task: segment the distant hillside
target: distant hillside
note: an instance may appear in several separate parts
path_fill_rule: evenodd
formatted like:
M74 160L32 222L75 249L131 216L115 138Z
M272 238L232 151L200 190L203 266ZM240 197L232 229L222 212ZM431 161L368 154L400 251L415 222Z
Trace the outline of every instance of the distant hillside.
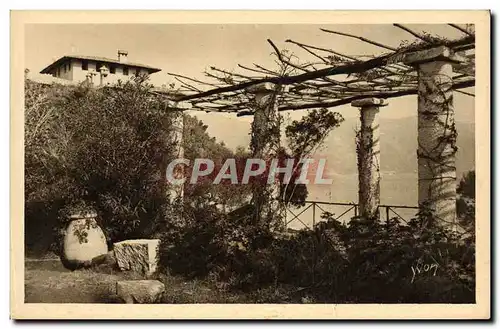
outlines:
M385 204L400 205L418 205L418 198L417 155L417 118L410 117L399 119L384 119L380 121L381 131L381 165L382 169L381 192L381 202ZM327 160L326 170L328 177L333 179L333 183L329 185L308 185L308 200L344 202L358 202L358 185L356 157L355 134L360 119L354 118L349 118L333 131L329 135L322 148L317 152L316 157L326 156ZM245 120L219 116L207 116L202 119L208 126L208 133L222 141L230 148L234 149L238 146L248 147L251 119ZM459 180L465 172L474 168L474 123L456 122L458 134L457 177ZM300 216L302 222L311 225L311 214L306 212ZM346 210L333 207L325 209L338 214ZM297 221L292 224L299 228L303 225Z
M381 135L380 141L381 145L381 171L386 172L408 173L417 172L417 118L409 118L380 120ZM347 120L339 127L333 131L327 139L324 146L320 151L321 154L327 156L328 161L328 168L337 174L352 174L357 172L356 165L356 151L355 138L356 130L359 125L359 120L353 118ZM475 152L474 143L474 124L457 122L456 125L458 134L457 143L458 147L457 158L457 171L460 177L463 173L474 168L474 156Z
M412 173L417 172L417 117L412 117L397 119L382 119L380 123L381 135L381 167L383 172ZM326 156L328 161L327 168L333 173L343 175L355 174L357 170L356 165L356 155L355 136L356 130L359 125L359 118L349 118L333 131L329 135L323 146L317 153ZM248 147L249 140L250 122L227 117L211 118L203 119L208 126L209 134L224 142L229 147L234 149L238 146ZM474 144L474 123L456 122L458 134L457 173L459 178L465 172L474 168L475 149Z

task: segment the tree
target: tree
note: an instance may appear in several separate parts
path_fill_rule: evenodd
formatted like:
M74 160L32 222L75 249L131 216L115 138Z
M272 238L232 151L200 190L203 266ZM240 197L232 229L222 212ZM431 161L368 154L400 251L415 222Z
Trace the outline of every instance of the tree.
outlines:
M285 134L287 138L288 146L289 151L283 151L286 155L289 154L294 158L296 164L294 171L292 183L298 179L302 166L298 163L312 154L321 146L325 139L332 130L340 125L345 120L339 112L332 112L325 108L320 109L311 111L299 121L295 120L285 128ZM295 206L303 206L307 195L307 187L303 184L289 184L281 186L281 197L285 204L289 203Z
M187 171L188 175L185 186L185 200L195 205L202 205L213 204L222 207L223 212L231 211L246 202L250 195L250 190L248 186L240 184L232 185L228 180L222 180L220 184L213 184L216 175L223 164L228 159L235 159L238 166L238 173L242 173L244 162L250 155L243 147L240 147L234 152L225 146L223 142L217 142L214 137L210 137L207 131L208 127L195 117L190 116L186 116L184 126L184 137L185 157L191 161ZM196 158L204 158L212 160L215 168L213 172L209 175L198 178L196 184L189 184L190 176L189 175L192 171L193 163Z
M27 200L61 200L61 219L66 213L85 208L93 208L98 212L100 224L104 229L110 242L128 238L147 237L154 232L156 224L165 220L168 201L163 168L172 158L173 143L169 137L174 113L169 111L162 99L151 93L151 86L142 77L117 86L97 89L84 86L69 87L51 86L39 92L38 86L28 83L26 108L27 116L26 134L28 138L26 152L26 168Z
M64 154L67 147L67 132L58 128L60 124L63 109L57 105L67 92L67 88L60 85L49 86L25 80L25 140L24 150L25 154L24 164L25 180L25 236L26 252L38 256L47 252L54 240L53 235L55 227L59 226L57 221L58 211L64 204L61 191L67 189L69 181L63 173L63 168Z
M63 155L67 148L68 133L61 128L61 120L63 113L60 103L65 96L68 89L60 85L49 86L26 80L25 85L25 170L25 194L26 202L39 202L60 197L58 184L64 180L60 173L61 166L56 164L63 160Z

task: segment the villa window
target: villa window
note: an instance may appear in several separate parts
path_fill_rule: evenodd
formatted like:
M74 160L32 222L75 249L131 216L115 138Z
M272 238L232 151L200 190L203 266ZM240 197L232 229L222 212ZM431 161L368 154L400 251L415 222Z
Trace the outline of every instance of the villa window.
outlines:
M116 67L114 65L110 65L110 69L109 67L110 71L110 74L115 74L116 72Z
M86 71L87 69L88 71L88 62L84 60L83 62L82 60L82 70Z
M123 75L127 76L129 73L128 67L123 67Z

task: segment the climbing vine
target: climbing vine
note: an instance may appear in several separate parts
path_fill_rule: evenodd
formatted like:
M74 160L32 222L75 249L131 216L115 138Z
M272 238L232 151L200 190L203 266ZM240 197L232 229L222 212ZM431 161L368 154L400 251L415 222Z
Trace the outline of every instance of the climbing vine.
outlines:
M374 129L377 129L371 124L365 124L366 119L366 109L360 108L361 121L362 123L360 128L356 133L356 142L357 164L358 172L360 176L358 189L359 191L358 195L361 197L366 197L366 200L359 200L360 206L365 208L361 209L360 208L362 216L366 216L370 220L379 220L378 204L380 203L380 165L378 161L378 156L374 153L380 150L374 150L379 141L374 139ZM375 168L377 177L372 177L372 169ZM374 209L369 205L375 205L378 206Z
M456 178L455 155L457 151L456 140L457 142L457 132L454 121L454 115L452 89L452 78L443 74L435 74L433 71L433 76L421 79L419 99L420 106L419 117L419 138L417 155L420 165L424 165L428 172L428 177L419 177L420 184L427 184L427 194L426 199L431 200L431 205L435 203L440 198L449 198L451 202L455 202L455 192L450 195L443 195L441 190L445 189L454 192ZM439 220L453 226L457 223L451 223L440 215L438 209L430 209Z
M282 86L276 85L276 89L267 95L259 95L261 101L259 105L255 99L252 103L255 110L254 118L251 129L251 137L250 146L253 157L263 159L269 160L276 157L280 148L280 141L281 137L280 128L282 119L277 111L277 107ZM284 211L280 205L274 197L277 193L277 188L275 184L269 184L263 180L268 178L262 175L263 179L257 180L253 185L253 194L252 203L255 207L255 212L254 216L257 225L269 227L270 225L279 226Z

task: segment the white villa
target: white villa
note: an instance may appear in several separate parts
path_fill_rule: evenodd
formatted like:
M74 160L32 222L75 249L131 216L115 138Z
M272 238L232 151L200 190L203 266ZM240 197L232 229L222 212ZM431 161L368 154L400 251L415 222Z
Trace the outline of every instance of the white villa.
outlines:
M123 50L118 50L118 55L117 59L113 59L102 57L91 56L71 55L63 56L43 69L40 73L44 74L48 74L56 78L67 80L74 82L79 82L88 81L96 85L104 85L116 83L119 80L126 81L133 75L138 75L140 74L147 75L161 71L161 69L147 65L136 63L128 62L128 52Z

